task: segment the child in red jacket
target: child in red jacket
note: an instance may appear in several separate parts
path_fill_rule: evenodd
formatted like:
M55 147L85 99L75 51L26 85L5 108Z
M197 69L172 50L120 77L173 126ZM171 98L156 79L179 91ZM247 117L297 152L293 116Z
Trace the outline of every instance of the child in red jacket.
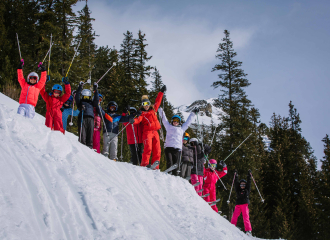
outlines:
M204 198L206 202L214 202L216 199L216 182L217 182L219 178L221 178L227 174L227 168L226 164L222 161L220 161L220 165L222 165L223 169L224 170L220 171L216 170L217 166L217 162L215 159L211 159L210 161L209 159L209 168L204 169L204 182L203 189L204 187L203 195L207 194L211 194L210 195ZM217 212L218 212L217 206L213 204L212 209Z
M40 62L38 66L41 71L41 76L40 81L38 74L34 72L32 72L28 75L27 80L25 80L23 74L23 70L24 60L22 59L17 68L18 81L22 89L21 92L19 101L19 105L17 113L26 117L33 119L35 115L35 107L37 103L39 95L40 90L44 87L46 80L47 73L45 67Z
M52 92L50 96L45 90L45 88L42 88L40 92L42 97L46 103L46 118L45 125L50 128L56 131L60 131L64 134L63 124L62 119L62 113L61 108L66 101L70 98L71 93L71 89L70 84L68 81L67 77L61 78L65 85L65 93L61 96L63 89L61 85L57 84L55 84L52 88Z
M152 156L151 165L156 161L160 161L161 154L160 141L158 131L161 127L159 122L157 118L157 112L162 100L163 95L166 90L165 84L161 89L161 90L158 94L154 105L151 105L150 101L146 95L142 96L142 105L141 109L142 113L139 117L134 119L134 124L138 124L141 123L143 127L143 133L142 137L143 141L144 149L142 156L141 166L148 166L150 157L152 151ZM159 169L158 165L155 169Z

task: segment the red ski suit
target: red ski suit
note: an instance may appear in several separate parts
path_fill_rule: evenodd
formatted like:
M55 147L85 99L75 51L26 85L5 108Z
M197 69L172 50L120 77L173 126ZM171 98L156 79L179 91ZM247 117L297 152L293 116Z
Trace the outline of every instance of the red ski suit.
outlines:
M138 124L134 124L135 139L134 139L133 129L133 125L129 126L126 127L127 141L128 144L135 144L135 140L136 138L136 143L139 144L139 143L143 143L142 134L143 136L143 127L142 123ZM129 124L128 122L127 122L122 124L125 126ZM125 112L124 114L123 112L122 116L126 116Z
M45 87L41 89L40 93L42 97L46 103L46 118L45 125L50 128L56 131L60 131L64 134L65 130L63 128L62 116L62 112L60 109L63 105L69 98L71 94L71 89L70 84L66 84L65 87L65 92L63 96L59 97L54 97L54 95L50 95L45 91Z
M204 187L203 195L210 193L208 194L211 194L203 199L207 202L212 202L216 200L216 182L219 180L218 175L221 178L227 174L227 167L224 167L222 172L216 170L214 171L213 171L209 168L204 169L204 182L203 189ZM217 212L218 212L217 206L213 204L212 209Z
M46 80L47 72L45 71L41 72L41 76L39 81L35 85L31 85L26 82L24 78L22 69L17 69L18 81L22 89L21 92L19 102L21 104L29 104L35 107L37 103L39 95L40 90L44 87Z
M159 92L156 99L153 107L150 107L148 111L144 111L139 117L134 120L134 125L141 123L143 127L143 132L142 137L144 148L142 156L141 166L146 166L149 164L149 160L152 152L152 156L151 165L156 161L160 161L161 154L160 141L158 131L161 127L156 114L161 103L163 95L163 93ZM159 169L159 166L156 167Z

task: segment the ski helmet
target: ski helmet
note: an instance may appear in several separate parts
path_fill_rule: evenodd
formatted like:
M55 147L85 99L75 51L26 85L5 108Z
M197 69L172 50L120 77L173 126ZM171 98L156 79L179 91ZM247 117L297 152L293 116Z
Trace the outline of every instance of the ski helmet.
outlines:
M173 123L173 121L177 121L178 120L174 120L177 119L179 120L179 124L181 124L181 117L178 115L174 115L171 119L172 125Z
M192 142L198 142L198 139L196 138L191 138L189 142L191 143Z
M242 182L246 183L248 182L244 179L242 179L241 178L240 183Z
M114 111L115 112L116 112L118 108L118 104L114 101L110 101L108 104L107 108L110 112L110 107L113 106L115 106L116 107Z
M63 90L62 86L58 84L56 84L52 87L52 91L57 90L62 92Z
M129 112L131 114L133 114L137 112L136 108L132 107L130 107Z
M30 83L30 78L32 77L36 77L37 79L36 83L38 83L39 79L39 77L37 73L33 72L31 72L30 74L29 72L26 82Z
M92 95L91 91L88 89L83 89L81 93L82 96L86 96L91 97Z
M185 132L184 135L183 139L187 141L190 139L190 135L189 134Z
M103 102L103 98L102 94L99 94L99 98L100 100L98 101Z

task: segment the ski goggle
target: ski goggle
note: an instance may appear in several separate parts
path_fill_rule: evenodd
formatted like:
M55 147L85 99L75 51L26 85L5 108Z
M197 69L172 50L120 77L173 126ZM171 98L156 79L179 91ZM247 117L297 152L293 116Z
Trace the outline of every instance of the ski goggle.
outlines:
M216 169L217 165L218 164L210 164L210 167L214 169Z
M240 187L245 187L247 185L245 184L240 184Z
M147 106L151 105L150 101L144 101L146 102L142 102L142 106Z
M90 96L83 96L83 99L88 100L90 99Z
M53 93L60 94L61 94L61 91L59 90L53 90Z
M35 76L30 76L29 79L32 80L36 80L36 82L38 78Z
M178 118L175 118L171 121L174 122L180 123L180 120Z
M188 141L189 139L189 137L184 137L184 140Z

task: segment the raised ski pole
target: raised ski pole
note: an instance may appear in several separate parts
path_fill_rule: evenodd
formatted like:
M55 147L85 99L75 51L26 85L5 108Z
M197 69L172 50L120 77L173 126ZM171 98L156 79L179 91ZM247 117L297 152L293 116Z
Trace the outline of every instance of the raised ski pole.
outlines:
M129 125L130 125L130 123L126 125L115 137L110 140L108 144L110 144L115 138L116 137Z
M180 172L180 167L182 156L182 149L181 149L179 162L178 167L177 174L179 175L181 171Z
M138 149L139 151L137 144L136 138L135 134L134 125L132 125L133 132L135 144L136 152L136 157L138 161L138 165L140 165L140 163L138 155Z
M236 174L236 173L235 171L232 184L229 197L227 203L228 205L230 202L231 193L233 188L233 187Z
M51 48L54 44L53 42L50 47L43 60L42 63L44 62L48 55L51 50Z
M49 56L48 69L48 74L49 76L50 62L51 53L52 41L52 35L51 33L50 42L50 49Z
M96 83L98 84L110 70L115 66L116 66L116 62L113 62L113 64L106 72Z
M99 109L101 114L101 117L104 127L105 130L106 132L108 138L109 136L106 126L103 116L103 113L102 115L100 104L98 104Z
M120 161L123 161L123 133L124 133L122 130L121 143L121 152ZM123 129L123 124L122 127Z
M67 77L73 62L79 48L81 41L81 39L78 44L73 57L69 67L65 76L66 77Z
M222 161L226 161L229 157L230 156L245 142L252 134L251 132L248 137L235 149Z
M251 172L250 173L250 174L253 180L259 194L261 199L262 203L264 203L264 199L263 199L259 190L255 181Z
M16 34L17 39L19 54L20 56L20 60L22 60L21 52L20 47L18 36L17 32Z
M70 126L74 125L73 124L72 120L73 122L73 117L74 105L75 97L75 93L73 96L73 103L72 108L71 121L69 123Z
M80 143L82 143L82 138L81 140L82 133L83 121L83 117L84 109L82 109L82 115L81 122L80 135Z

